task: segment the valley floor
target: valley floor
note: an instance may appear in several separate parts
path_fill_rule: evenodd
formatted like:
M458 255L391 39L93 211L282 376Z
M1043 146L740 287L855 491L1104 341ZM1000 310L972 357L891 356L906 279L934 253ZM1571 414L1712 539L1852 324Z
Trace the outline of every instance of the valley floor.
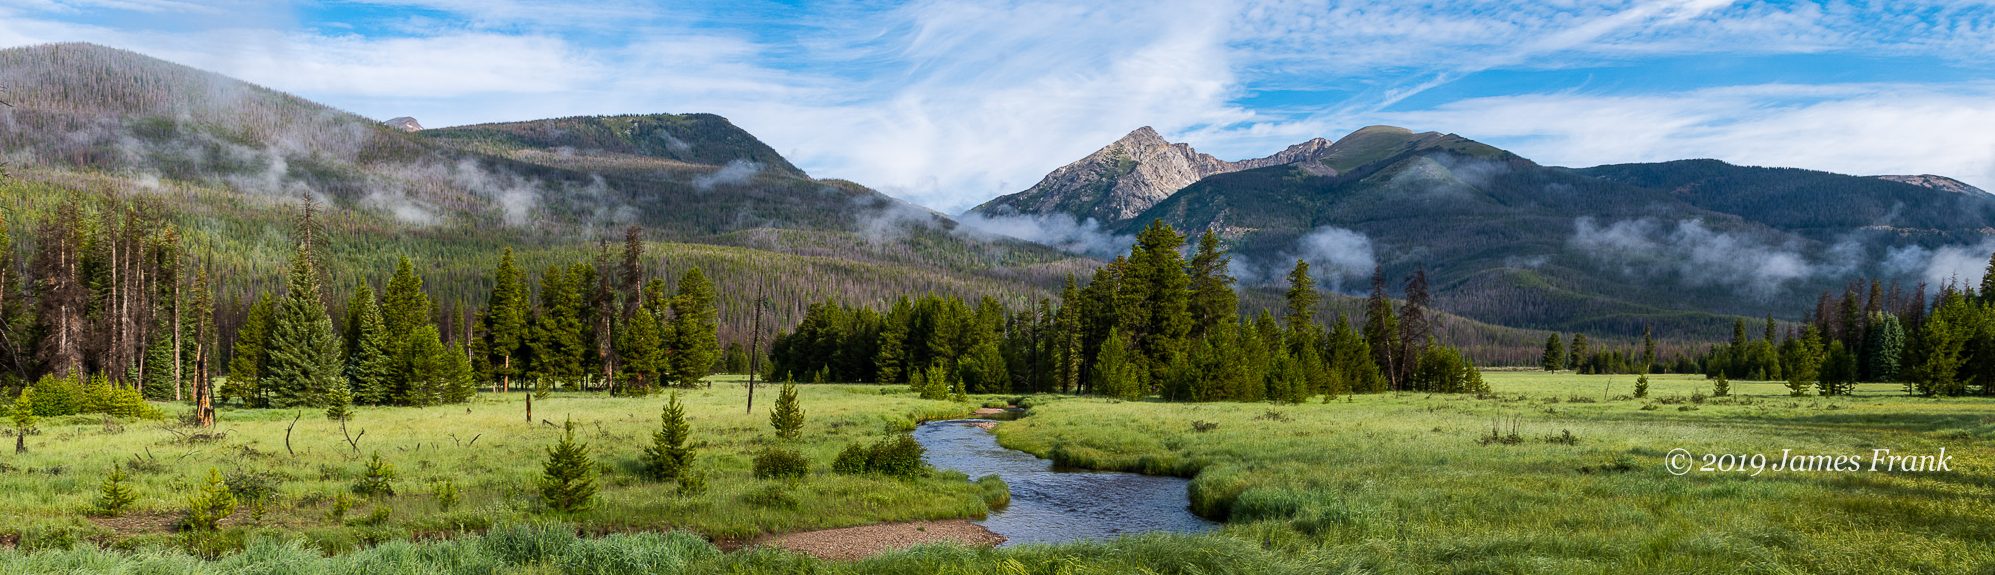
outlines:
M900 386L802 385L807 424L801 446L816 467L809 478L793 484L752 479L749 457L772 439L766 413L774 389L758 389L756 414L742 412L747 390L733 379L684 394L708 490L692 496L638 478L634 462L657 423L662 397L632 399L558 395L536 403L534 424L524 421L522 397L483 397L469 406L362 409L346 431L314 412L303 413L285 446L293 411L223 411L217 437L197 437L157 422L74 418L45 422L28 455L0 457L0 539L20 549L0 553L0 573L74 572L524 572L1125 573L1283 573L1974 572L1995 567L1995 399L1912 399L1895 385L1863 385L1855 397L1792 397L1777 383L1733 382L1731 397L1710 397L1710 382L1690 376L1656 376L1646 398L1633 398L1634 377L1490 371L1492 397L1382 394L1300 404L1174 404L1033 396L1030 417L996 426L1001 443L1073 466L1188 476L1193 508L1228 523L1213 535L1142 535L1109 542L994 549L927 546L851 562L826 561L767 547L721 552L765 534L907 521L976 518L987 512L976 487L957 474L908 481L830 473L828 465L839 449L927 419L963 416L996 396L969 403L919 400ZM266 472L278 495L255 517L245 508L225 531L248 549L213 562L187 556L169 527L209 469ZM564 516L541 509L532 490L545 451L570 417L604 469L602 501L589 511ZM132 464L142 510L117 520L84 515L105 473L118 462ZM344 515L334 509L375 452L397 467L397 496L356 498ZM1923 457L1945 449L1947 470L1869 471L1876 449ZM1860 458L1862 469L1839 471L1774 469L1784 454ZM1705 453L1769 457L1764 471L1701 471ZM460 488L463 500L445 511L434 493L440 480ZM1688 469L1671 467L1673 449L1689 454Z

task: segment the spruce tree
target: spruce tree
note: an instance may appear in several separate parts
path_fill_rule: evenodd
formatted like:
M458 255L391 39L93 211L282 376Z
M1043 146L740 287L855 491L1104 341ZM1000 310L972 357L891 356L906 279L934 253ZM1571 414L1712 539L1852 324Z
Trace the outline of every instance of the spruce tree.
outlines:
M311 243L307 241L299 244L283 297L274 312L259 375L259 387L270 389L271 404L276 407L326 406L335 388L347 385L342 370L341 341L324 306L317 261Z
M261 407L267 405L267 396L258 385L271 323L275 310L274 300L267 294L263 294L251 305L242 324L238 329L229 364L229 379L223 392L241 400L253 407Z
M1789 339L1786 343L1782 361L1787 377L1787 385L1792 396L1801 396L1819 380L1823 349L1819 329L1812 324L1805 327L1802 335Z
M1143 397L1143 390L1135 369L1129 359L1129 342L1118 329L1111 328L1095 359L1092 377L1097 394L1102 396L1134 400Z
M566 513L586 509L592 502L596 492L596 467L587 446L576 441L575 434L576 425L571 420L565 422L563 436L556 445L548 450L548 457L539 486L543 501L553 510Z
M512 247L508 246L504 250L493 277L494 285L489 295L483 317L484 336L483 347L494 378L502 391L511 389L513 377L521 372L518 365L520 353L527 343L530 297L524 271L515 264Z
M1583 333L1574 332L1571 337L1570 356L1566 365L1577 373L1586 373L1585 364L1589 358L1590 351L1587 338Z
M1382 268L1376 268L1372 277L1372 289L1366 305L1367 315L1363 333L1365 341L1372 351L1374 363L1387 378L1389 386L1395 389L1402 389L1405 383L1397 378L1398 368L1399 331L1391 301L1388 296Z
M692 387L700 384L711 371L719 350L717 333L718 323L714 287L696 266L690 269L679 281L677 294L672 300L672 334L675 339L670 346L671 350L670 365L676 384L683 387Z
M470 401L477 393L476 374L469 355L462 345L453 342L447 349L445 355L447 359L444 364L441 376L443 380L441 390L443 403L462 403Z
M390 340L390 349L397 352L418 326L432 324L432 303L423 290L423 279L414 272L411 260L404 256L399 258L396 269L383 292L381 306L382 321Z
M1313 324L1315 308L1320 300L1314 280L1309 276L1309 264L1299 258L1288 276L1289 288L1286 294L1287 313L1284 319L1288 330L1291 334L1301 333L1304 328Z
M688 444L690 436L690 428L686 420L684 410L678 399L678 395L675 391L670 396L661 413L661 427L653 436L652 445L646 447L643 458L643 465L646 476L655 481L675 480L688 470L694 453Z
M1193 320L1189 309L1190 281L1182 252L1184 237L1160 219L1154 220L1139 233L1127 263L1127 271L1123 281L1121 299L1129 305L1117 310L1127 312L1129 319L1123 325L1129 327L1129 335L1138 352L1136 364L1148 371L1146 381L1160 381L1168 375L1170 359L1186 350Z
M441 343L437 328L429 323L415 328L405 339L397 365L398 383L394 391L398 405L428 406L441 404L462 383L453 380L458 376L454 362L462 353L453 353Z
M1899 379L1905 344L1905 332L1896 315L1883 312L1873 314L1872 328L1866 332L1866 341L1864 351L1865 358L1863 362L1868 371L1868 379L1872 381L1891 382Z
M1057 356L1056 387L1060 393L1078 393L1082 366L1085 360L1084 356L1081 309L1085 304L1080 295L1075 276L1070 273L1063 289L1053 331L1054 350Z
M392 385L395 362L388 349L388 337L378 302L373 298L373 291L364 283L356 288L348 306L345 369L354 402L365 405L384 405L397 400Z
M1713 385L1713 397L1725 397L1730 395L1730 386L1729 381L1725 375L1721 373L1716 376Z
M624 385L619 388L622 392L641 396L659 383L660 377L666 374L671 363L661 336L658 321L649 305L640 305L630 319L620 326L617 343L617 354L622 360L622 369Z
M197 495L189 499L189 510L184 522L187 528L196 531L216 531L221 521L234 514L238 505L238 501L224 480L219 470L211 468L208 477Z
M100 516L115 517L121 515L139 499L136 491L130 486L128 475L121 464L114 464L113 468L101 485L99 495L92 505L92 511Z
M771 412L770 420L778 438L784 440L795 440L801 436L805 414L800 405L797 389L795 383L785 383L782 387L775 405Z
M1196 251L1189 264L1191 297L1190 310L1192 317L1191 337L1203 337L1212 332L1237 321L1238 296L1234 289L1235 280L1228 272L1230 257L1220 247L1220 241L1215 231L1208 229L1200 238ZM1073 292L1063 292L1063 301L1072 302ZM1068 290L1072 290L1073 279L1070 274Z
M1541 368L1546 371L1558 371L1565 367L1566 354L1562 338L1555 333L1548 336L1543 354L1541 358Z
M565 382L579 379L583 373L583 359L586 351L582 318L582 292L565 270L558 266L550 266L543 275L540 294L541 306L533 327L533 370L537 376Z

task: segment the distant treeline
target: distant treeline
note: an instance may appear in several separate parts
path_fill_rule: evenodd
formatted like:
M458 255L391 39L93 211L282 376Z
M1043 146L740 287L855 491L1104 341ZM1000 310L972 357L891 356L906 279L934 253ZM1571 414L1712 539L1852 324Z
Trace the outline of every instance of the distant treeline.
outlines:
M777 337L770 352L772 379L787 381L905 383L935 393L1070 393L1132 398L1154 395L1177 401L1301 401L1309 397L1396 390L1472 393L1485 390L1478 369L1457 350L1434 341L1424 272L1416 272L1405 281L1406 305L1395 311L1383 274L1375 273L1362 327L1338 317L1326 327L1315 315L1321 297L1305 263L1299 260L1289 276L1285 313L1279 320L1269 310L1252 317L1241 316L1228 256L1213 233L1204 234L1189 261L1183 255L1185 237L1162 222L1154 222L1141 232L1130 252L1099 268L1085 285L1070 275L1058 301L1047 298L1021 309L1009 309L988 298L974 304L951 296L902 297L883 311L828 302L813 305L795 331Z
M1590 350L1584 334L1573 334L1568 341L1555 334L1548 338L1540 366L1547 370L1572 369L1584 373L1645 373L1659 371L1702 373L1711 378L1785 381L1796 394L1812 389L1824 395L1848 394L1858 382L1904 383L1906 392L1932 396L1995 395L1995 254L1978 290L1949 282L1941 286L1929 308L1926 298L1928 285L1921 283L1908 294L1894 285L1887 291L1881 281L1853 282L1841 295L1822 293L1808 321L1781 331L1771 316L1764 320L1758 339L1750 337L1745 319L1736 319L1729 343L1712 346L1699 356L1680 356L1672 362L1658 362L1650 334L1644 333L1645 350L1639 355L1612 350Z

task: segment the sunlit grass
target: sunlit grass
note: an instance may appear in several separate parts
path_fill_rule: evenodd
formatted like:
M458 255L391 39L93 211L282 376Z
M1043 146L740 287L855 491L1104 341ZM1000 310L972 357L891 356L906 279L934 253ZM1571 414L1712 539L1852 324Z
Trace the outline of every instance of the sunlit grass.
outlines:
M1632 399L1634 377L1492 372L1493 398L1394 393L1291 406L1059 400L1035 408L1033 416L998 427L1001 443L1078 466L1138 471L1177 468L1196 476L1190 493L1196 511L1231 519L1224 533L1293 552L1348 557L1375 571L1601 572L1964 571L1995 562L1995 457L1995 400L1909 398L1895 385L1864 385L1856 397L1789 397L1786 386L1771 382L1732 382L1733 398L1710 398L1710 383L1693 376L1652 376L1649 398ZM1851 454L1868 458L1875 447L1922 455L1945 447L1954 471L1913 474L1793 472L1669 474L1664 454L1679 446L1695 454ZM1218 425L1207 431L1194 430L1193 420Z
M571 522L590 532L689 530L717 539L741 539L764 533L919 519L978 517L986 510L978 487L952 475L910 480L832 474L829 461L846 443L872 441L887 431L911 429L916 420L966 415L970 405L918 399L897 389L874 386L805 386L801 398L807 413L806 436L798 445L818 468L808 479L792 484L751 479L752 454L774 440L766 415L775 395L770 387L759 389L755 414L745 413L746 388L736 378L719 378L713 389L681 390L693 431L697 471L706 475L707 492L680 496L675 485L648 482L638 474L636 460L658 425L663 394L641 399L562 395L534 401L534 423L525 421L524 395L482 396L470 404L429 408L362 408L344 431L318 411L222 410L215 440L189 440L194 430L155 421L106 422L93 416L47 420L41 434L30 437L31 454L2 458L9 470L0 476L0 533L19 535L23 546L65 545L80 540L118 541L166 536L156 528L121 534L118 520L95 521L83 516L112 465L129 464L140 499L130 517L177 515L185 511L185 498L209 469L267 471L277 476L279 495L258 520L240 512L236 525L252 531L300 533L331 551L369 542L481 530L495 524L550 518ZM540 508L533 486L561 423L572 418L600 465L602 490L594 508L574 514L557 514ZM344 518L332 518L332 502L362 474L367 456L378 452L398 470L395 497L359 498ZM743 496L764 489L782 489L799 507L748 503ZM439 508L433 485L452 481L462 500L448 512ZM379 507L391 510L387 521L378 525L356 524ZM288 449L285 436L295 417Z

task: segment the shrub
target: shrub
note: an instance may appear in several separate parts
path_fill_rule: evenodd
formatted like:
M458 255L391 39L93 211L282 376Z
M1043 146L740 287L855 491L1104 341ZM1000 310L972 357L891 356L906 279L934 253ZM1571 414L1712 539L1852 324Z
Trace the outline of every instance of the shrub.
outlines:
M799 506L798 500L790 494L784 486L776 484L769 484L743 494L741 498L743 502L760 507L770 508L793 509Z
M374 452L367 464L366 473L353 484L351 489L354 494L368 497L381 496L392 496L396 494L392 483L396 473L394 467L381 458L378 452Z
M236 510L238 502L218 470L211 468L209 476L200 493L189 500L189 509L183 524L191 531L214 531L218 529L220 521L232 515Z
M683 496L694 496L704 493L707 487L705 474L695 469L688 469L681 472L678 478L678 493Z
M342 492L336 494L331 500L331 504L327 515L329 520L336 523L343 522L347 513L350 511L353 505L353 499L346 493Z
M248 506L253 518L261 518L267 505L277 495L280 478L275 472L240 469L233 469L224 474L224 482L240 503Z
M596 477L595 466L587 446L577 443L574 436L575 426L571 420L564 425L564 434L556 446L548 450L548 460L545 464L543 477L540 482L540 489L543 500L552 509L563 512L570 512L586 508L592 501L596 491Z
M100 515L114 517L120 515L131 507L137 500L137 495L127 482L128 476L121 465L115 465L100 487L100 493L93 505L93 512Z
M433 491L439 510L448 511L454 507L460 500L460 493L453 482L446 480L434 482Z
M868 445L852 444L843 449L834 461L832 469L836 472L846 474L875 473L902 478L920 477L928 471L923 459L924 449L910 434L900 433Z
M765 479L799 479L809 474L809 462L807 457L799 451L791 449L773 447L765 449L754 458L753 468L755 477Z

